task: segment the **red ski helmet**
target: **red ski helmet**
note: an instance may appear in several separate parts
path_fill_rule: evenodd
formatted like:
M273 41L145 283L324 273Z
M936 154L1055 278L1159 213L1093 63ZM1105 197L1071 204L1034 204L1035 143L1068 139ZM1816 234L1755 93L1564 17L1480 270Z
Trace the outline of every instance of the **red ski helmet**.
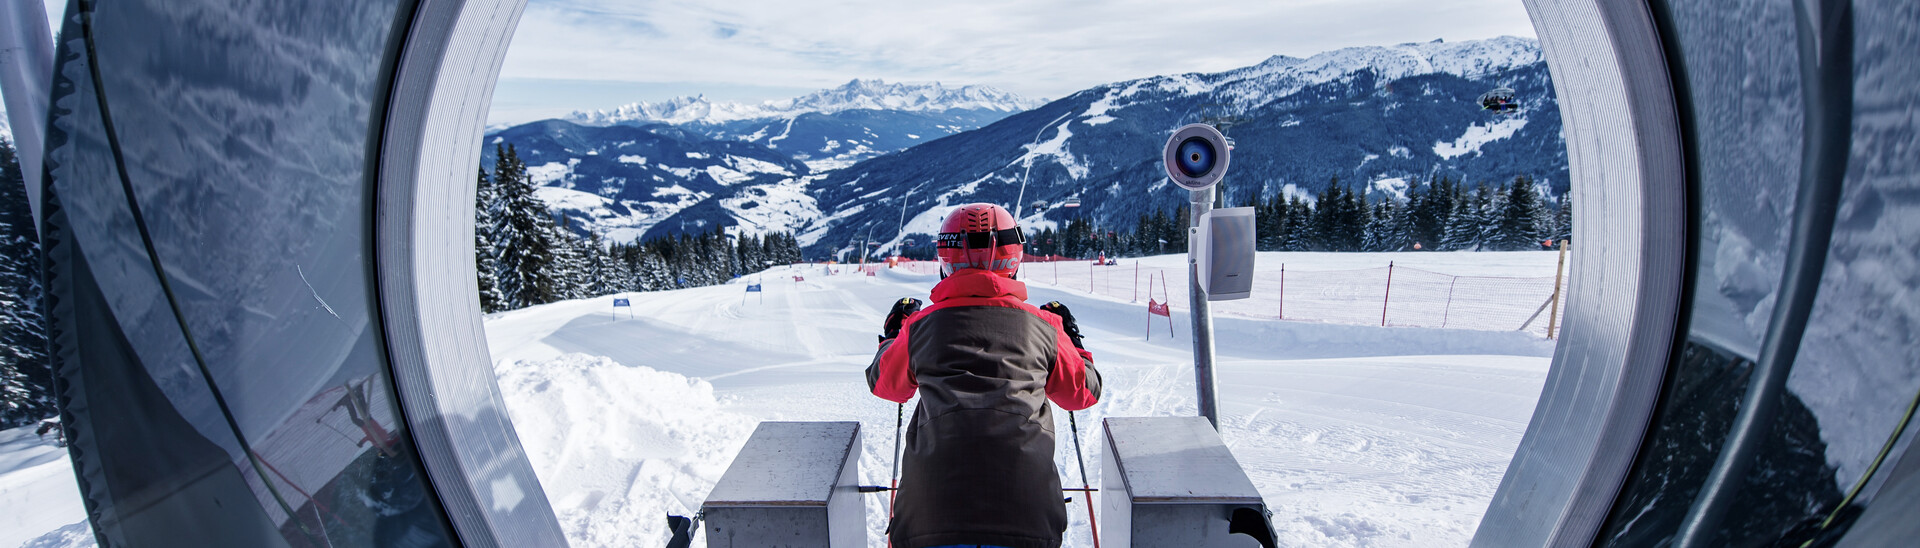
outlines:
M1012 215L1000 206L986 203L976 203L961 206L950 213L942 223L936 245L942 278L962 269L983 269L1008 278L1015 278L1023 252L1024 236Z

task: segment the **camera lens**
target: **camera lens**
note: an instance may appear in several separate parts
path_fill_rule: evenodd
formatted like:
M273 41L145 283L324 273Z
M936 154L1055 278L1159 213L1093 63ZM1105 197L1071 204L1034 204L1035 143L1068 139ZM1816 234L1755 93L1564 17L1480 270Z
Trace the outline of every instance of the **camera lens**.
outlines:
M1179 144L1176 166L1183 175L1190 177L1201 177L1206 175L1214 168L1216 160L1216 151L1210 142L1202 137L1197 136L1187 138Z

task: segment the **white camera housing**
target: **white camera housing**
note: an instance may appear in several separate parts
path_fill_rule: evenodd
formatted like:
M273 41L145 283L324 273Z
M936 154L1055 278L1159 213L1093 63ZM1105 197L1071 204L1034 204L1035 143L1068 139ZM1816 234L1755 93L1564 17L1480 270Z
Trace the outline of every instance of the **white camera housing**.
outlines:
M1219 182L1227 171L1230 157L1230 149L1224 135L1211 125L1196 123L1181 127L1172 134L1166 144L1163 153L1163 165L1170 179L1176 184L1188 190L1204 190Z

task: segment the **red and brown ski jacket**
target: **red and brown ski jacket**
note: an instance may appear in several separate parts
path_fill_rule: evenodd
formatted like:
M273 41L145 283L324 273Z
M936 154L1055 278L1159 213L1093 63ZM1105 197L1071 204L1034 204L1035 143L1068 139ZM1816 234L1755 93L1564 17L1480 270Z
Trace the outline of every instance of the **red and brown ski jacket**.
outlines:
M903 404L917 392L922 396L906 434L901 477L888 534L894 548L914 548L955 544L985 544L1019 548L1058 548L1067 521L1059 477L1054 466L1055 440L1050 400L1068 410L1085 409L1098 401L1102 385L1090 352L1075 347L1063 329L1061 317L1028 304L1025 284L981 270L967 269L948 277L933 288L931 305L907 319L897 337L883 342L866 375L874 395Z

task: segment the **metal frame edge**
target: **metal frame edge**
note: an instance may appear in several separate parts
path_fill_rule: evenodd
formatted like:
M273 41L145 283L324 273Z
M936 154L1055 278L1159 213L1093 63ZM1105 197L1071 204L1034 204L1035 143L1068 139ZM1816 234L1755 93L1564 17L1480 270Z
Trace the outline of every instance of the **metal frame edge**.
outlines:
M383 130L375 213L376 256L380 306L394 379L402 410L429 477L454 530L465 546L566 546L566 540L511 423L493 371L481 320L474 266L472 204L484 122L508 44L526 5L526 0L420 0L401 52Z
M1674 92L1660 35L1645 1L1526 0L1558 95L1566 130L1577 238L1563 334L1529 426L1473 540L1473 546L1591 546L1630 471L1660 395L1678 321L1689 244L1684 156Z

